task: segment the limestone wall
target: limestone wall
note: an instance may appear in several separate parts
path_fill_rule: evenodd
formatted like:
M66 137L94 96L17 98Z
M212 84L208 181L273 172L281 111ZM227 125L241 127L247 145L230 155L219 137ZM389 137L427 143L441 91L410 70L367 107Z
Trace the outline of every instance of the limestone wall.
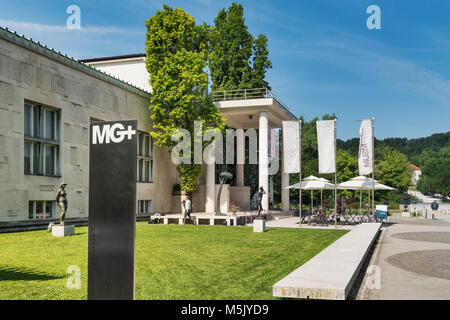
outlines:
M149 132L152 128L149 109L149 98L103 80L15 44L0 38L0 221L15 221L28 220L28 206L30 200L55 200L56 191L62 181L67 182L69 208L67 217L83 217L88 215L89 139L89 126L91 118L103 120L114 120L137 119L139 130ZM24 175L24 104L27 100L60 110L60 177ZM171 198L172 186L176 181L176 172L166 148L154 148L154 183L138 183L137 188L138 199L152 200L153 211L167 212L171 211Z

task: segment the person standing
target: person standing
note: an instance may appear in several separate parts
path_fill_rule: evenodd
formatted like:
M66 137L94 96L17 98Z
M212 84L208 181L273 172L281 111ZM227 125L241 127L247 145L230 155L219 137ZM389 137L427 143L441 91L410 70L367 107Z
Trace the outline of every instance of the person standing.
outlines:
M436 218L437 211L439 207L439 206L435 199L431 205L432 213L432 219L435 220Z
M185 213L187 216L189 220L191 217L191 210L192 206L191 201L189 196L186 196L185 207Z

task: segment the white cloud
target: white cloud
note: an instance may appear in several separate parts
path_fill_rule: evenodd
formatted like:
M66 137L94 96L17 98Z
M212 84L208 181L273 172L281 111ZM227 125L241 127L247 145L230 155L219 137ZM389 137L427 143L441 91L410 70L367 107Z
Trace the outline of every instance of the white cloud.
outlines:
M141 29L124 28L111 26L89 26L81 27L81 29L69 29L65 26L41 24L37 23L20 21L8 20L0 19L0 25L8 28L14 31L22 32L26 33L26 31L36 33L36 32L55 33L80 33L96 35L112 34L129 35L142 35L144 31Z

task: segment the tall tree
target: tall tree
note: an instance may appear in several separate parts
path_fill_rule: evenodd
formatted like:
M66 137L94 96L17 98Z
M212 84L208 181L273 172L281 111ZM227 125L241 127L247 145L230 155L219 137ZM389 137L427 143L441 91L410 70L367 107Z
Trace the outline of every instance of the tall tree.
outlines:
M153 125L156 130L151 133L156 145L172 148L177 144L172 139L172 135L176 129L186 129L194 138L194 121L201 121L203 131L213 127L223 131L224 121L220 113L211 100L207 93L208 85L208 76L205 72L207 57L207 40L208 28L204 25L196 25L194 18L182 9L173 9L164 4L163 10L158 10L155 15L146 21L147 32L146 39L146 66L150 76L152 91L150 108L152 112ZM183 163L176 166L181 180L181 189L187 193L193 193L197 187L197 181L202 172L201 164Z
M249 31L243 16L244 12L242 5L234 3L226 10L225 8L220 11L214 21L214 25L211 30L210 39L209 67L212 81L212 90L223 90L244 89L270 87L265 78L266 71L272 67L271 62L268 57L269 53L267 46L268 39L265 35L261 34L255 40Z
M249 67L249 61L252 55L253 38L245 24L245 20L243 16L244 11L242 5L234 3L227 9L222 9L218 14L214 22L215 24L212 28L210 36L210 45L209 66L212 83L212 90L224 90L237 89L242 87L242 81Z
M269 53L268 46L267 48L268 41L267 37L263 34L259 34L254 42L253 49L253 53L252 64L249 69L248 78L249 88L267 88L271 90L269 83L265 80L265 75L268 69L272 68L272 64L268 57Z

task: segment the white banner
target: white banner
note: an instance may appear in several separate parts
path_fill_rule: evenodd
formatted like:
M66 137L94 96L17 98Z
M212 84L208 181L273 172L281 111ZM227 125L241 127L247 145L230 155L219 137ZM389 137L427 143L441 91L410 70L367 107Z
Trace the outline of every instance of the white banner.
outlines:
M372 129L371 120L362 120L360 131L360 139L358 161L359 171L359 175L364 175L371 174L373 170L372 151L373 146L372 143Z
M298 173L300 170L300 129L298 121L282 121L283 131L283 168L284 173Z
M319 174L333 173L336 171L335 146L336 142L335 129L335 120L321 120L316 122L318 147L319 169Z

